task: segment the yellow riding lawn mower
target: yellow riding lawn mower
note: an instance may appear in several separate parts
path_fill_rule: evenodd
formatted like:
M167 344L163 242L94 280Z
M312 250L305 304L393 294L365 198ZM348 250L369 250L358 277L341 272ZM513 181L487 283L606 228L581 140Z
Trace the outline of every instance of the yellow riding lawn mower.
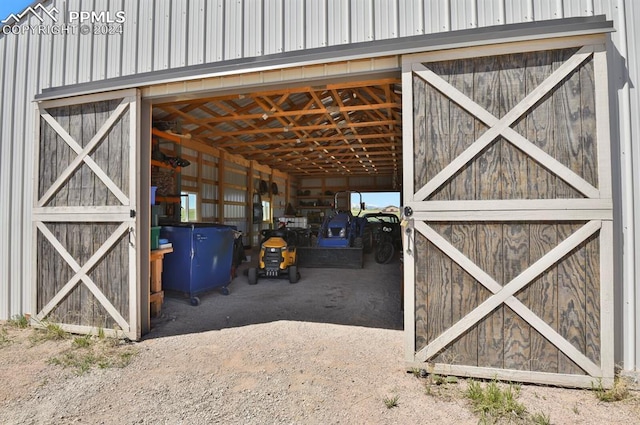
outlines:
M259 278L288 278L291 284L297 283L300 277L297 266L297 247L298 231L286 228L280 228L276 230L263 230L261 233L264 238L260 250L258 267L253 267L248 269L248 282L252 285L257 284Z

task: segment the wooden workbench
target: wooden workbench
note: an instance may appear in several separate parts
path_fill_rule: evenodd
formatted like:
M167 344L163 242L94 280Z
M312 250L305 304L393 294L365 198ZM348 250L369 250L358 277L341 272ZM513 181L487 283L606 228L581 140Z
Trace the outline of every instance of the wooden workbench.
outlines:
M149 290L150 294L149 298L150 306L149 311L150 317L157 317L160 313L164 297L164 293L162 289L162 279L163 261L164 255L173 252L173 248L162 248L164 249L150 250L150 286Z

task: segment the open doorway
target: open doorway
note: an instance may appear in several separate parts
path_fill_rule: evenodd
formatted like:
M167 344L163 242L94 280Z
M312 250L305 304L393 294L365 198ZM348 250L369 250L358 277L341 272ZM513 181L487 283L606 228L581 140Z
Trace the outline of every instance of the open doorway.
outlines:
M381 210L392 208L399 211L402 168L400 78L385 78L323 85L291 87L285 89L241 92L217 96L213 94L168 101L156 100L152 106L154 134L158 139L159 157L174 158L186 165L171 171L171 190L179 197L164 196L159 188L158 203L164 202L164 224L169 224L177 216L188 222L232 226L242 234L246 261L237 266L226 297L214 290L204 294L198 307L191 307L187 299L168 292L160 315L151 324L163 323L164 334L200 331L280 320L315 321L347 325L402 329L401 292L401 271L399 257L388 264L377 264L370 255L365 258L363 269L349 270L328 267L301 269L300 281L293 286L285 280L265 280L249 287L244 271L256 261L263 230L274 227L283 219L292 226L313 229L330 207L333 194L342 190L358 190L365 194L365 205ZM167 167L152 161L151 175L166 173ZM173 143L163 143L164 138L172 139Z

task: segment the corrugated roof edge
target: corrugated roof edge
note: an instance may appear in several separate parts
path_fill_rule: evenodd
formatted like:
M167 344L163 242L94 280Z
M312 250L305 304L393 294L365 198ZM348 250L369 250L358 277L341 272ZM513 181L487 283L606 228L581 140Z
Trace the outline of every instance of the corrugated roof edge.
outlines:
M114 90L205 78L322 63L423 52L460 47L470 47L500 41L519 41L610 32L614 31L613 21L607 21L604 15L589 17L580 17L493 26L463 30L340 45L254 57L237 59L143 73L103 80L45 89L34 99L39 101Z

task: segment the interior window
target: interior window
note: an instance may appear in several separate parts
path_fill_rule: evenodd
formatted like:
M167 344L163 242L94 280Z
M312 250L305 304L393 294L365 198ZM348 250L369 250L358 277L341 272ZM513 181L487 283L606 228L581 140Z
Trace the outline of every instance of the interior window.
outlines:
M262 200L263 214L263 222L271 222L271 204L270 200Z
M198 194L194 192L181 192L181 222L192 222L198 220L197 207L197 200Z

